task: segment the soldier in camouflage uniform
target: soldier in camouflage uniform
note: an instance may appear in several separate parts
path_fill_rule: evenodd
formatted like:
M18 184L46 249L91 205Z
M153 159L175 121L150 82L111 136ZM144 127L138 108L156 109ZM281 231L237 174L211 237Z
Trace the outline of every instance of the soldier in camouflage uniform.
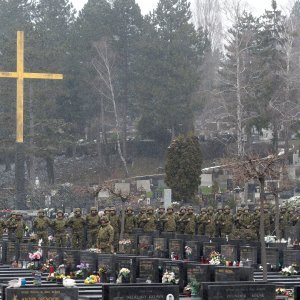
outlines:
M116 250L117 250L118 245L119 241L120 231L121 228L120 219L116 212L116 208L115 207L111 207L113 208L110 208L110 219L109 217L110 225L113 227L114 231L114 241L113 243Z
M35 231L38 240L42 239L43 245L46 246L48 245L48 230L51 224L51 223L48 217L45 216L44 209L43 211L42 209L38 211L38 217L34 219L33 224L33 230Z
M237 229L241 229L242 227L242 219L244 212L244 208L240 207L237 210L237 212L234 219L235 227Z
M207 210L206 208L202 208L200 213L197 218L198 230L198 235L205 235L205 227L207 220Z
M8 231L8 240L11 241L15 241L15 236L16 220L16 213L11 213L11 215L7 221L6 224Z
M164 229L164 224L165 212L165 208L162 206L161 206L158 211L156 215L155 216L156 220L156 224L157 230L161 233Z
M4 219L1 218L0 221L0 237L1 241L3 239L3 235L6 227L7 227L7 225Z
M16 241L18 244L22 243L26 228L26 225L23 219L23 215L21 213L17 213L16 216L15 229L15 233Z
M146 214L146 207L141 207L140 211L136 217L137 227L143 229L144 227L144 222L142 222L142 220Z
M214 211L213 207L209 206L207 210L207 217L205 227L205 235L209 236L211 238L215 236L215 226Z
M108 217L109 220L110 214L110 208L108 207L107 206L104 210L104 215Z
M215 215L216 232L216 237L221 237L221 235L222 229L224 225L223 225L225 220L224 217L223 210L222 208L218 208L217 213Z
M87 242L88 248L92 248L96 247L97 237L98 231L100 224L100 218L98 214L98 211L96 207L91 207L90 212L86 217L87 236Z
M133 215L133 210L131 206L127 207L125 215L124 229L124 233L128 236L128 235L133 233L133 230L136 226L136 219L134 213Z
M194 215L194 210L192 206L190 206L187 208L187 212L186 217L184 223L185 221L185 228L184 232L185 234L189 234L193 235L195 234L196 218L195 213Z
M150 205L147 209L147 213L146 214L142 219L145 225L144 226L144 231L145 233L149 233L155 231L156 229L156 219L155 217L153 208Z
M180 209L178 214L176 218L176 226L177 224L176 232L180 234L184 234L185 228L186 211L186 209L183 205Z
M230 207L226 205L224 208L223 219L224 219L221 227L221 237L227 237L232 234L234 221L233 215L231 213Z
M169 206L167 209L167 213L165 215L163 220L164 224L164 231L167 232L175 232L176 230L176 218L174 214L174 210L172 206Z
M74 216L73 216L68 220L67 225L69 227L72 229L72 247L75 249L82 249L83 247L84 228L85 224L85 220L81 215L81 209L79 208L75 208L74 211Z
M107 216L103 216L102 218L101 216L101 225L98 231L97 240L97 248L101 250L102 253L113 253L114 249L113 245L114 235L114 230L112 226L110 225L109 220Z
M63 211L59 210L58 210L56 214L56 219L52 221L51 226L52 227L54 232L55 242L56 247L65 247L66 245L66 218L65 220Z

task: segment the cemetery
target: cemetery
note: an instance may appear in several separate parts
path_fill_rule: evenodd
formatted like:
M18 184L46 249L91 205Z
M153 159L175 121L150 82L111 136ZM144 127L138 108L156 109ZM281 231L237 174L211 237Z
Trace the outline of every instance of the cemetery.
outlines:
M200 235L181 235L173 233L157 232L147 234L137 231L128 237L129 242L126 248L122 247L114 254L101 253L100 249L75 250L71 248L61 248L50 245L46 247L38 245L27 240L19 244L4 239L1 243L1 264L0 269L1 299L13 300L18 299L148 299L166 299L170 295L171 299L191 298L204 300L219 299L275 299L300 299L300 278L297 274L300 255L300 250L287 243L267 243L268 282L264 282L260 266L261 260L259 243L255 241L234 240L219 238L210 239Z

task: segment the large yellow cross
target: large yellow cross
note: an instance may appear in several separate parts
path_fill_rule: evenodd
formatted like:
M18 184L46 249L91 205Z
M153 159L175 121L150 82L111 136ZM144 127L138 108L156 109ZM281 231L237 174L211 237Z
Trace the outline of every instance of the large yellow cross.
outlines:
M24 113L24 79L48 79L52 80L63 79L63 74L35 73L28 73L24 72L24 32L18 30L17 35L17 72L0 72L0 78L17 78L17 88L16 123L16 143L23 143Z

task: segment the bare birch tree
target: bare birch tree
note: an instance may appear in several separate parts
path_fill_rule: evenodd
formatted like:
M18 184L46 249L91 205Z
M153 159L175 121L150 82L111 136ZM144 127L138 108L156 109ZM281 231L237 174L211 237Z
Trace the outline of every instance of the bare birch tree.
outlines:
M108 40L102 40L94 44L94 47L98 56L98 57L92 60L92 64L97 74L100 83L97 89L101 96L103 97L112 104L115 121L116 128L117 142L117 148L119 156L123 164L126 175L128 178L128 171L127 164L122 152L121 143L121 126L119 118L116 100L115 93L115 73L114 66L115 58L113 53L109 46Z

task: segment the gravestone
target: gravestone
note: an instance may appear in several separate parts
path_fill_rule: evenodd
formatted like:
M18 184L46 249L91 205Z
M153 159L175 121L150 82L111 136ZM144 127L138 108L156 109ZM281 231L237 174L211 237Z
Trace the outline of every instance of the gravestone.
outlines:
M215 280L216 282L223 281L253 281L253 268L245 267L234 267L216 266L215 269Z
M176 275L175 276L176 280L179 280L178 284L179 284L181 290L184 288L186 280L185 275L186 275L184 271L184 265L182 261L168 260L164 261L163 261L162 265L163 269L163 273L167 272L165 271L172 272Z
M69 288L54 286L52 287L34 287L6 288L5 292L7 300L30 299L40 299L71 300L78 300L78 288Z
M115 277L118 278L118 275L120 271L122 268L126 268L130 270L130 283L135 283L136 281L136 269L137 265L136 262L136 257L132 256L125 256L117 255L115 258Z
M243 262L244 265L255 266L257 265L257 247L247 246L241 246L240 249L240 261Z
M203 257L205 260L209 260L210 253L213 251L216 251L216 244L214 243L210 243L204 242L203 245Z
M154 257L165 258L167 255L167 239L163 238L154 238L153 241L153 255Z
M29 261L29 256L28 256L30 252L32 252L31 244L29 243L21 243L19 246L19 258L17 258L21 261Z
M80 263L83 263L88 264L87 270L88 274L92 274L93 272L97 271L97 254L93 252L87 251L80 251Z
M18 253L16 246L16 243L12 242L8 241L10 242L7 242L6 255L6 263L11 264L11 262L17 259ZM27 254L28 256L28 253Z
M294 286L294 300L300 300L300 286Z
M237 261L237 246L235 245L231 245L227 244L225 245L221 245L221 253L225 258L227 261L231 261L232 262Z
M275 299L275 285L269 284L259 285L261 284L232 285L229 284L225 285L208 285L208 298L206 298L210 300L239 299L256 300L267 299L271 299L269 300Z
M153 251L153 245L152 247L153 240L152 236L144 235L138 237L139 242L138 247L140 256L141 255L150 255Z
M171 259L172 255L176 257L178 260L183 259L183 241L178 239L170 239L169 242L169 256Z
M189 282L194 281L201 283L202 282L212 281L213 279L213 275L214 275L212 271L213 270L212 266L211 266L207 264L201 264L192 262L188 262L187 264L186 262L187 278L187 283L191 283Z
M118 285L103 285L103 299L108 300L131 300L135 299L150 300L179 300L179 290L178 286L174 285L152 284L143 285L137 284L139 285L128 285L124 286Z
M114 282L116 281L115 262L115 258L116 256L112 254L105 254L99 253L101 254L97 254L97 263L98 269L101 268L106 270L106 274L105 275L107 279L108 282Z
M147 281L153 283L159 283L159 262L157 259L149 258L138 258L138 277L140 281L141 282L145 282Z
M269 264L271 268L271 270L278 270L279 268L279 249L277 248L273 248L270 247L266 248L266 260L267 264Z
M161 232L160 237L165 238L168 240L170 239L174 239L175 237L175 233L173 232Z
M294 264L299 265L300 257L300 250L284 250L283 253L283 266L289 266Z
M214 237L216 238L212 238L212 242L216 244L216 251L220 252L221 250L221 245L227 244L225 243L227 242L226 238L220 237Z
M52 248L48 248L48 255L47 259L49 260L53 260L56 266L58 266L62 264L63 262L63 253L61 249L53 247L54 248L50 247Z
M74 250L64 249L63 252L63 260L65 265L69 272L70 271L74 271L77 269L77 265L81 264L80 263L80 254L79 250Z
M197 241L186 241L185 246L185 258L189 260L198 261L200 259L201 255L201 243ZM187 250L191 250L191 254L189 254ZM188 246L191 249L187 249Z

